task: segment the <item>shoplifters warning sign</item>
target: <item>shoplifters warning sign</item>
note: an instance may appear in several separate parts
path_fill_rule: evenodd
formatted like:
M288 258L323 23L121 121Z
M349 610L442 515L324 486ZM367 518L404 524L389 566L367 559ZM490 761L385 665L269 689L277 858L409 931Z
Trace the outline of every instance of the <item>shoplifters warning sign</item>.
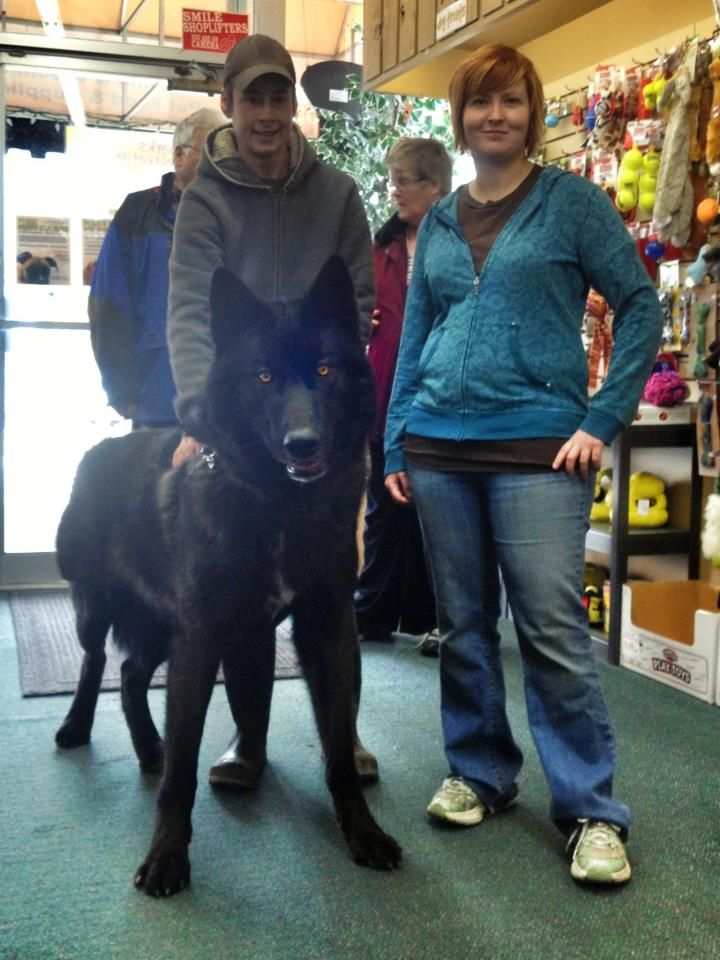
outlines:
M196 9L182 8L183 49L199 51L226 53L240 40L245 39L248 35L248 15Z

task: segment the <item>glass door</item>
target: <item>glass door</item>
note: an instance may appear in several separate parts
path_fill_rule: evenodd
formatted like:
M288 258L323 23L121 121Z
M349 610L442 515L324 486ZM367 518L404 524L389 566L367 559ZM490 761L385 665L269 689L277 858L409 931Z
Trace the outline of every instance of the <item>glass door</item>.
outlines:
M69 68L67 59L60 70L0 65L4 96L5 146L2 180L4 287L0 389L3 416L0 586L58 582L59 576L54 560L55 530L70 491L77 463L85 450L104 437L126 433L130 425L107 405L90 345L86 303L92 269L109 222L127 193L158 185L162 174L172 169L172 132L176 123L195 110L212 103L204 93L168 92L165 80ZM76 124L68 124L68 107L74 104Z

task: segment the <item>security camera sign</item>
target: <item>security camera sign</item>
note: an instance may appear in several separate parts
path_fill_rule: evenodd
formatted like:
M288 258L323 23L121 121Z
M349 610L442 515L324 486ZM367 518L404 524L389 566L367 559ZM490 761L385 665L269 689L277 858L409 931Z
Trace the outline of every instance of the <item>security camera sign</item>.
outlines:
M249 33L249 18L247 14L236 14L216 11L182 8L182 19L183 49L196 51L226 53L239 41L246 38Z

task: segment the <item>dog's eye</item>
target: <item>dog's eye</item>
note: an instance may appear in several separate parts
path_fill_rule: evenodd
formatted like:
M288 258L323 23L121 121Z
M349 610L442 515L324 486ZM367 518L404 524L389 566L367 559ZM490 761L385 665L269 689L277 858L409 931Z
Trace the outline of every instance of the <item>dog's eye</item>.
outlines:
M321 377L325 377L329 375L330 371L330 366L326 363L318 363L316 370L317 374Z
M265 384L270 383L272 379L272 375L270 371L266 369L262 369L258 374L258 378L261 382Z

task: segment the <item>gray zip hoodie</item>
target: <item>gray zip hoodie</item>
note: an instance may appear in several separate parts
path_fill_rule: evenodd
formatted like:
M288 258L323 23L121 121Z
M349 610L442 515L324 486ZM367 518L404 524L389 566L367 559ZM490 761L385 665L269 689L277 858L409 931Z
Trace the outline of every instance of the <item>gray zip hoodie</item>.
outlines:
M351 177L320 161L300 130L293 128L290 146L290 174L281 189L255 175L238 155L231 123L212 132L206 141L195 180L183 192L175 226L170 266L170 285L167 329L171 363L177 392L174 408L185 431L200 441L207 439L204 410L204 388L215 351L209 327L209 292L212 273L221 264L234 271L255 295L264 300L293 299L305 294L328 257L336 252L346 261L353 280L364 339L369 336L374 297L370 231L357 187Z

